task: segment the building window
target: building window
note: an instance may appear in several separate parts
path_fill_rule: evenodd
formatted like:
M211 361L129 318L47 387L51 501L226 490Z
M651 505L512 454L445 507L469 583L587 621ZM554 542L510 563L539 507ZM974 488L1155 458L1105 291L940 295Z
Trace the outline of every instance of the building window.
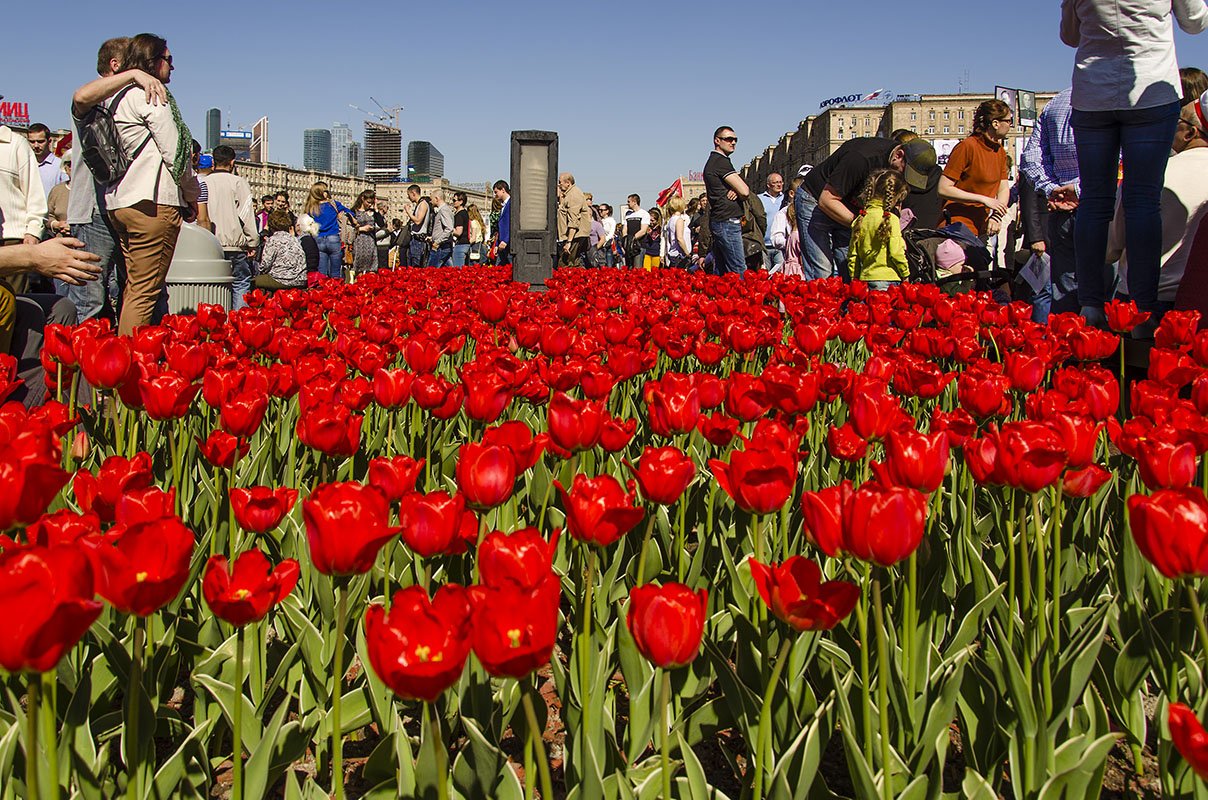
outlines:
M965 127L963 124L958 126L958 133L963 134L965 133Z
M958 111L958 120L964 120L965 118L965 112L963 109L959 110Z
M917 126L915 125L911 125L910 128L911 131L917 133Z
M929 120L933 122L936 118L936 113L933 109L929 113Z
M854 128L857 124L857 117L858 116L854 115L851 118L851 124Z
M931 135L934 135L935 131L935 127L930 125L927 129L927 133Z
M943 113L943 119L945 120L949 120L950 118L950 112L946 109Z
M917 112L911 110L910 115L910 119L913 123L913 121L917 121Z

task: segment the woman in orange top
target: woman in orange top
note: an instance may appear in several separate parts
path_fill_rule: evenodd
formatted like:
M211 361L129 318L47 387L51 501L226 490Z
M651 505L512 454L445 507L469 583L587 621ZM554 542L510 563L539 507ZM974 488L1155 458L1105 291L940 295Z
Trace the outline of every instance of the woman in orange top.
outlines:
M1001 100L993 99L981 103L974 114L973 132L953 149L940 181L938 194L946 200L944 208L952 223L962 222L983 240L998 234L1002 217L1006 213L1010 187L1007 177L1007 162L1004 142L1014 122L1011 109Z

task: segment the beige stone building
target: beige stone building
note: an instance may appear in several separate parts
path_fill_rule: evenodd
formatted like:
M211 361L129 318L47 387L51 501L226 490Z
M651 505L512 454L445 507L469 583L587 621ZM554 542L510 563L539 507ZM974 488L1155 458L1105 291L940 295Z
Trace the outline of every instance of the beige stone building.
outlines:
M741 168L740 172L750 186L762 188L767 175L778 171L788 180L805 164L817 165L849 139L872 136L889 137L894 130L903 129L913 131L934 144L941 166L954 145L971 133L973 114L980 103L994 97L988 94L942 94L901 96L884 106L854 104L835 106L802 120L796 130L788 132ZM1031 128L1018 125L1018 119L1006 144L1011 163L1015 163ZM1038 114L1056 92L1037 92L1036 109Z

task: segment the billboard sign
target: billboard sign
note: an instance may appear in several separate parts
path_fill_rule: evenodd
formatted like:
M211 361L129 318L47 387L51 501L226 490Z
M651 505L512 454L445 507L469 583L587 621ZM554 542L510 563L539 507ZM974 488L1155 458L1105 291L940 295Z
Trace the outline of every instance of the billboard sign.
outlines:
M859 104L868 103L878 105L888 104L894 100L896 94L882 89L878 89L869 93L857 93L841 95L824 100L819 104L819 108L828 108L834 106Z
M19 127L27 127L30 123L30 119L28 107L28 103L24 102L4 100L0 102L0 124Z

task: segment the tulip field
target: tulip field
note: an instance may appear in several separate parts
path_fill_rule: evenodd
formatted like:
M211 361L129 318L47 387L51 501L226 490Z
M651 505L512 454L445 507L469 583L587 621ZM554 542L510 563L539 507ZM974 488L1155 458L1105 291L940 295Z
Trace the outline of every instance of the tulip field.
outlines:
M53 400L31 410L11 401L0 410L0 798L497 798L807 800L1063 799L1208 796L1208 635L1203 606L1208 600L1208 337L1194 312L1170 312L1161 321L1147 371L1121 382L1121 339L1146 316L1127 303L1108 305L1109 331L1064 314L1037 326L1028 307L911 283L878 293L856 284L748 274L745 280L676 271L562 270L537 294L499 268L388 271L311 289L252 294L249 309L231 313L209 305L122 338L101 321L48 330L42 363ZM0 355L0 402L14 390L14 362Z

